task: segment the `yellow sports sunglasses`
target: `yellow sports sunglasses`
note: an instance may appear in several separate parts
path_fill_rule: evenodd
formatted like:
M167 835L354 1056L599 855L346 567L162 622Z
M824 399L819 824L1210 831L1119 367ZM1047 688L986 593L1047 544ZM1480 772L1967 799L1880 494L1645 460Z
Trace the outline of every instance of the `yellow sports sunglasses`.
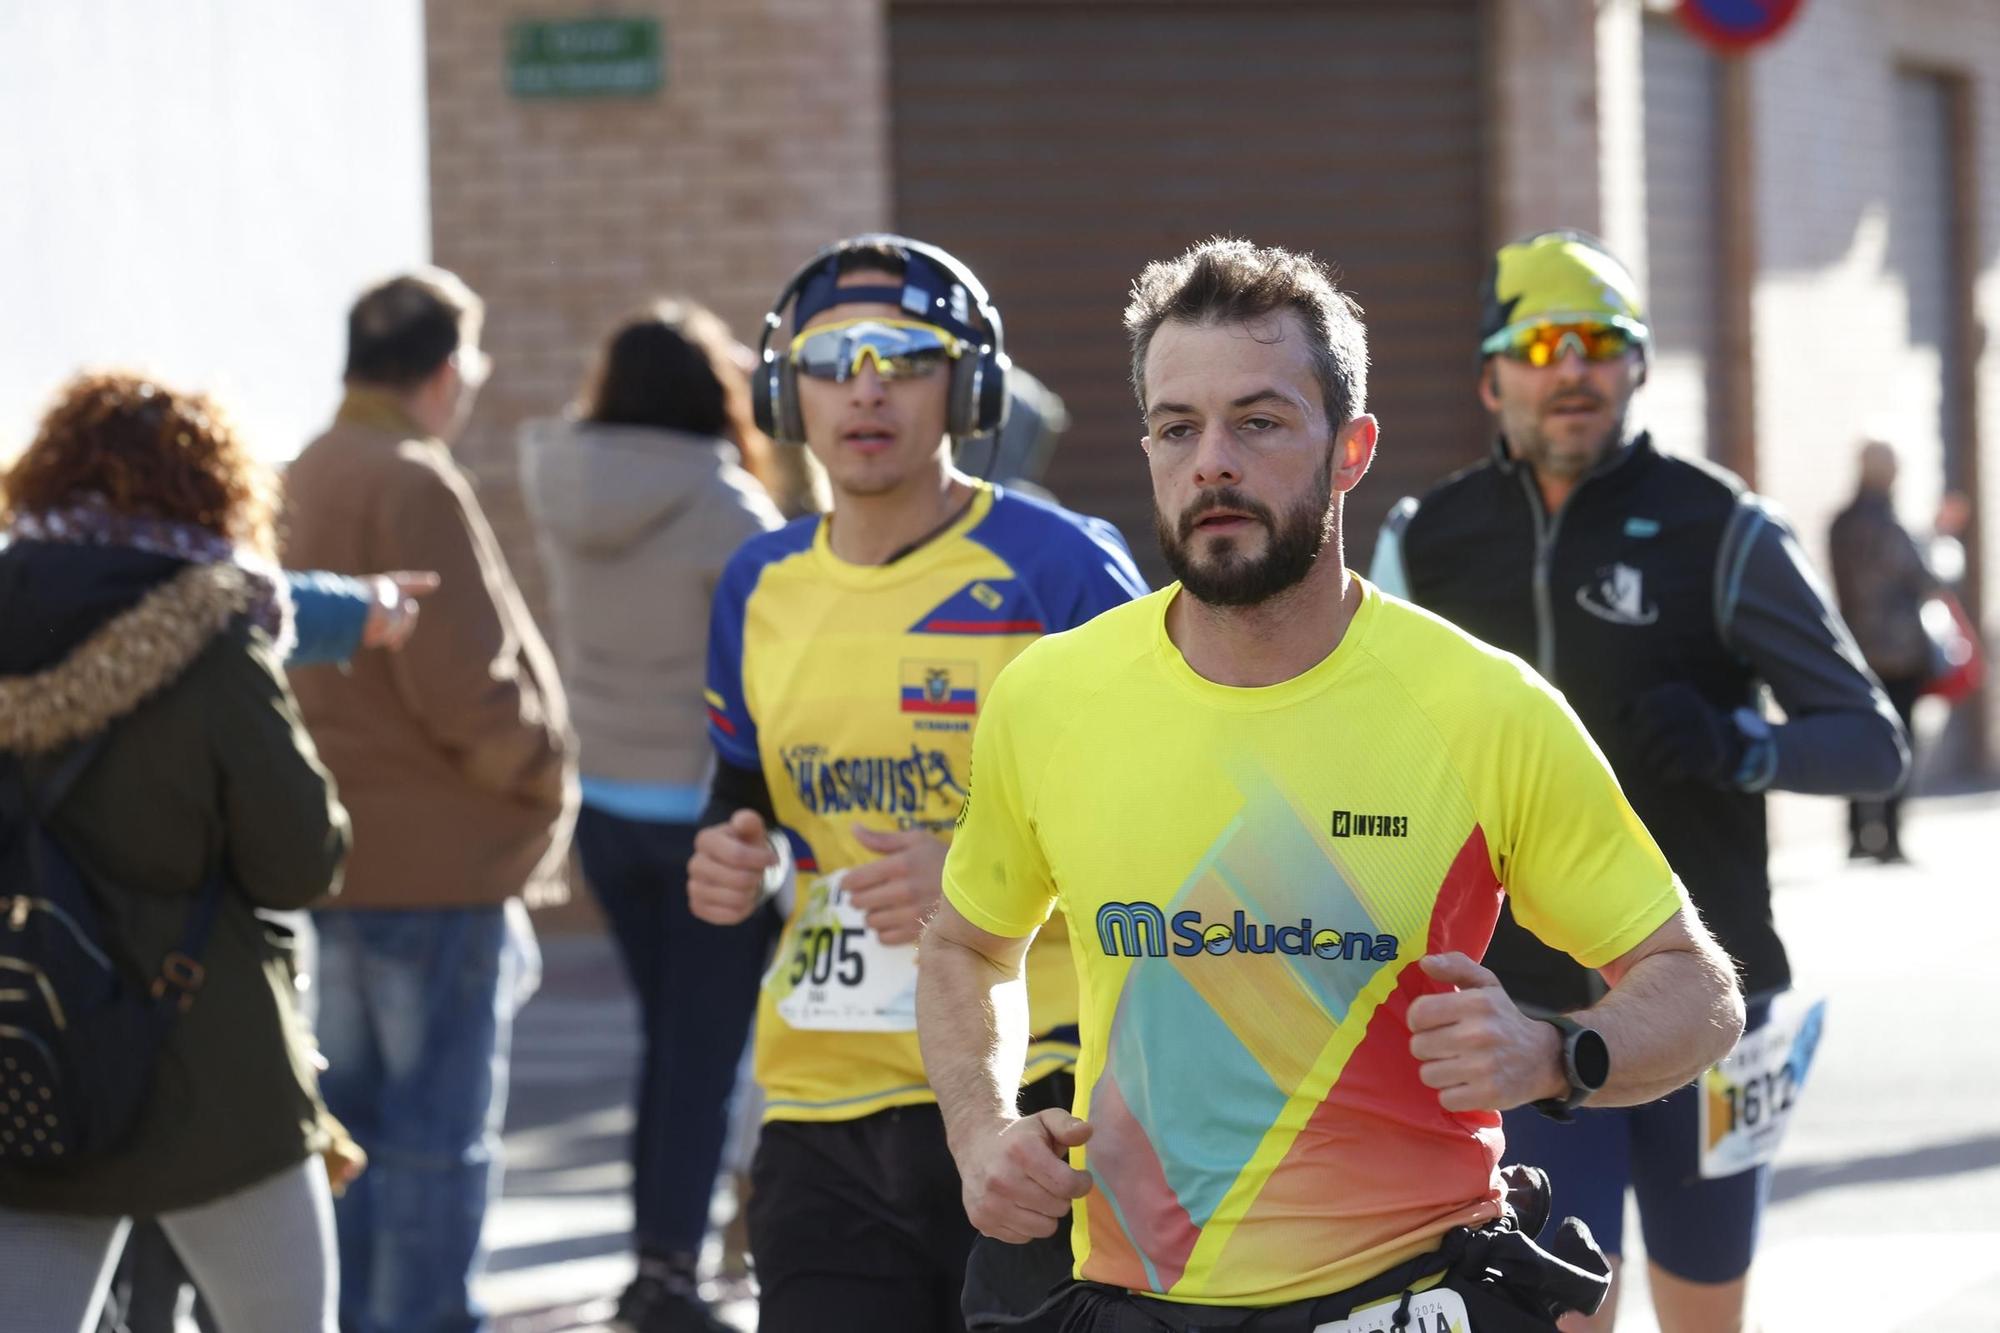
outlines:
M859 374L864 362L872 360L879 377L885 381L924 378L936 372L942 365L963 355L967 344L951 333L936 326L920 322L878 317L865 317L811 327L797 335L789 345L788 360L803 375L841 383Z
M1586 362L1605 362L1617 360L1639 343L1639 337L1632 330L1616 322L1578 321L1574 322L1540 322L1518 325L1502 330L1485 340L1481 351L1489 355L1502 355L1538 368L1553 364L1572 350Z

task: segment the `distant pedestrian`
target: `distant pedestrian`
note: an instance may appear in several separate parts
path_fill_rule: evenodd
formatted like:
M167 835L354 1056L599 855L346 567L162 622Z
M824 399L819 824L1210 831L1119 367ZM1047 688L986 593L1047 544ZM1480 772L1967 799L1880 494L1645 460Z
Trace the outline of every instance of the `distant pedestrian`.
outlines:
M745 539L783 524L765 488L770 446L751 419L747 379L731 359L732 339L719 319L695 304L662 301L622 323L600 353L571 416L528 423L521 440L522 479L554 599L556 638L581 745L582 799L576 838L587 881L608 918L638 1000L644 1039L632 1149L637 1276L620 1299L618 1321L634 1333L722 1330L698 1295L696 1276L738 1069L777 921L768 909L733 927L697 922L688 908L686 873L713 765L702 693L711 597L728 559Z
M487 1200L496 1191L510 1029L534 948L517 900L560 871L576 803L567 707L554 667L466 477L449 452L489 366L478 344L483 306L457 277L428 269L394 278L363 292L350 313L346 395L331 429L307 447L289 471L289 561L340 572L433 569L443 584L425 603L421 627L400 654L366 654L342 670L312 667L293 674L302 709L355 819L355 846L343 902L320 914L319 1029L327 1103L368 1154L372 1166L339 1202L343 1324L349 1333L456 1333L484 1326L471 1294Z
M1912 711L1931 671L1931 646L1922 618L1922 605L1942 588L1927 564L1922 548L1896 516L1892 497L1899 464L1894 448L1882 440L1869 440L1860 449L1858 490L1852 502L1835 517L1830 534L1831 565L1839 607L1869 668L1878 676L1915 749ZM1871 859L1890 864L1904 862L1900 822L1902 795L1900 790L1882 799L1857 799L1849 804L1849 859Z

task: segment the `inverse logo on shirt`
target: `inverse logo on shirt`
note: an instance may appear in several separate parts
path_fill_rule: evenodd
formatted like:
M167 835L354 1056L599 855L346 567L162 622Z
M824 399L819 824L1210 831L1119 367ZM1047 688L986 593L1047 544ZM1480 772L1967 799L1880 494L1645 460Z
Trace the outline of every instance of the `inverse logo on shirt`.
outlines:
M1330 834L1336 838L1361 837L1382 837L1405 838L1410 834L1408 816L1376 814L1345 810L1332 811Z

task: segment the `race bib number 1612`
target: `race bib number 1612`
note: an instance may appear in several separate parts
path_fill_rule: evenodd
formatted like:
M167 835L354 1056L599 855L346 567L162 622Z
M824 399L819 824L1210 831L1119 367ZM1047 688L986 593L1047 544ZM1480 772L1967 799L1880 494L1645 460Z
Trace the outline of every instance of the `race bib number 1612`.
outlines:
M1823 998L1809 1004L1786 993L1773 1000L1766 1024L1743 1037L1729 1057L1705 1072L1700 1081L1699 1167L1702 1178L1725 1178L1773 1161L1803 1088L1821 1033L1827 1004Z

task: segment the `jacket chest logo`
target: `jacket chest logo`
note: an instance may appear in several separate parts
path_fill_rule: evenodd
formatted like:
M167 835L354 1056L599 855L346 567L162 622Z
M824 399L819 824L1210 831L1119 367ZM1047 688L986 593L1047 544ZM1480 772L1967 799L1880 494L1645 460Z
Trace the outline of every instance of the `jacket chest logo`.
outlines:
M1591 581L1578 588L1576 598L1578 605L1599 618L1615 624L1630 626L1646 626L1658 621L1658 608L1646 600L1641 571L1621 562L1600 568Z

